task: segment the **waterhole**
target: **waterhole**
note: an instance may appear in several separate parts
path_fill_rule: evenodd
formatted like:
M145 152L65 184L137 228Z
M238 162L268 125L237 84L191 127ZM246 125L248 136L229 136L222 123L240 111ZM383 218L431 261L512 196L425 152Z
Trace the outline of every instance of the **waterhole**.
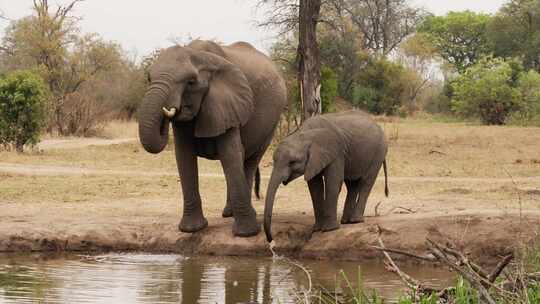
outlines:
M0 256L0 303L205 303L296 303L297 297L309 288L308 271L313 288L324 288L330 292L349 293L348 280L353 288L358 284L360 272L363 285L367 290L375 290L378 294L394 299L404 292L404 286L395 275L385 270L383 263L373 262L364 263L328 261L298 260L294 264L282 259L235 257L185 257L178 255L130 254L80 255L45 256L40 255L20 256ZM440 286L451 282L452 275L443 270L425 266L403 265L402 269L428 285Z

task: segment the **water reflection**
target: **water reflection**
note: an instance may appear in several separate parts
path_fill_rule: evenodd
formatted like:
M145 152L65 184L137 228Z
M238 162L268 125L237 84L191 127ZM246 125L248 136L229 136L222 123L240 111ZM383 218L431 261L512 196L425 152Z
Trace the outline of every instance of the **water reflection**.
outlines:
M43 258L38 256L16 257L0 257L0 303L70 302L83 303L279 303L294 303L294 292L307 285L305 274L301 270L282 261L273 261L269 258L226 258L208 257L186 258L176 255L114 254L87 257L79 256L66 256L51 258ZM340 262L302 261L303 265L309 269L314 282L333 290L336 283L343 280L339 272L342 268L352 281L356 282L358 263ZM362 266L364 285L370 288L375 288L387 295L395 295L402 285L393 275L384 271L380 264L367 264ZM449 274L436 269L416 267L404 268L424 281L429 277L432 283L437 284L448 280Z

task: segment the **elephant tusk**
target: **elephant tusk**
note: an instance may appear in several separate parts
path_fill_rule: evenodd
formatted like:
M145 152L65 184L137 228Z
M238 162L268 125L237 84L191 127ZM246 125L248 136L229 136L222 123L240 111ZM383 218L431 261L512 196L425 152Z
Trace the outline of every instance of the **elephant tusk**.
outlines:
M164 115L168 118L173 118L175 116L177 109L175 108L174 107L169 110L164 107L162 108Z

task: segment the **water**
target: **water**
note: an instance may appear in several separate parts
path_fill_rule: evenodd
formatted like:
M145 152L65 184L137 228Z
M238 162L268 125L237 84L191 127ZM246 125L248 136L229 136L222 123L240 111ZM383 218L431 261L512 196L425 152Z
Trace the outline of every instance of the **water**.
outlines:
M305 290L308 286L307 276L303 270L283 260L269 258L223 257L194 257L190 258L177 255L131 254L107 254L94 256L68 255L44 257L40 255L24 256L0 256L0 303L203 303L294 303L299 290ZM313 284L325 286L329 290L336 290L336 285L342 285L341 290L347 290L346 284L339 270L343 270L355 286L358 275L358 267L360 266L365 287L376 290L386 296L395 297L403 291L403 285L395 275L386 271L381 263L366 263L322 261L297 261L310 272ZM426 283L436 286L445 284L452 280L448 272L429 267L404 266L403 270Z

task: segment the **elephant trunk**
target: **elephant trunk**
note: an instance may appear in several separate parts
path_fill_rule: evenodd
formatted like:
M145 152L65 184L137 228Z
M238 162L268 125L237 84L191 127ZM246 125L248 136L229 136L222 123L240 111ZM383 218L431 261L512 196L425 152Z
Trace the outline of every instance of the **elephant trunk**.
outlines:
M151 87L146 94L139 109L138 117L139 125L139 135L140 141L146 151L152 153L160 153L166 146L168 141L169 125L170 117L165 116L163 108L166 102L168 94L163 89L155 87Z
M265 203L264 216L264 228L266 236L268 242L272 242L271 224L273 208L275 198L277 190L279 186L283 179L281 177L275 170L272 174L268 187Z

